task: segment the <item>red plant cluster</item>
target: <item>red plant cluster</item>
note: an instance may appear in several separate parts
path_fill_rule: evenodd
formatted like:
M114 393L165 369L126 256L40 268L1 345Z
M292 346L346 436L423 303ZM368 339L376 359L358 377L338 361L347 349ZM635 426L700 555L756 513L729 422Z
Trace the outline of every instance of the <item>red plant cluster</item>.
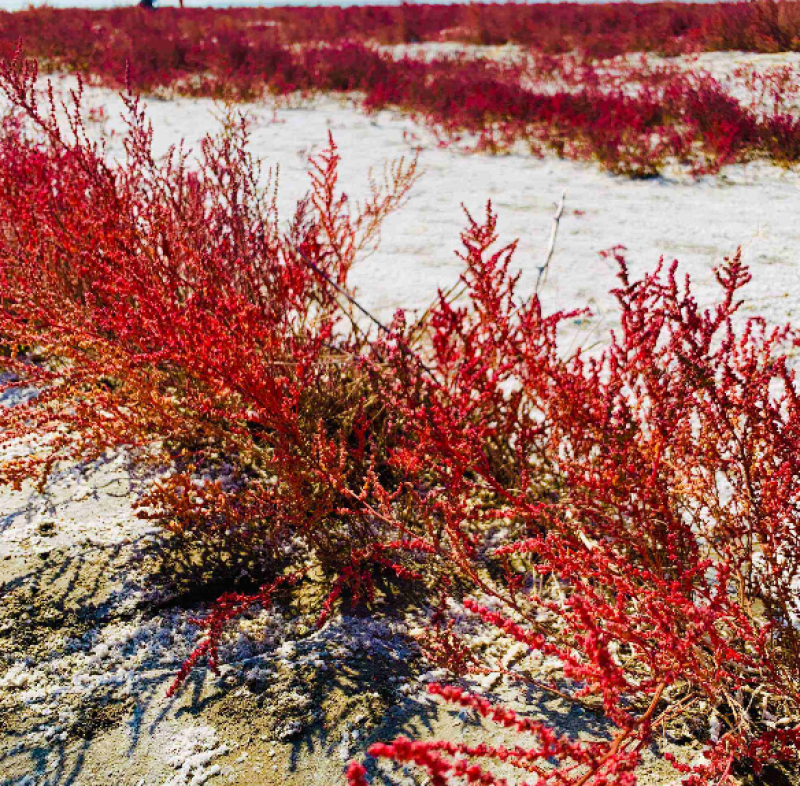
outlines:
M157 60L137 61L126 71L122 50L112 46L102 50L103 61L86 66L95 77L115 87L126 73L130 86L151 90L163 85L191 95L233 95L244 100L268 91L277 96L323 93L355 93L365 112L393 108L408 112L434 132L442 145L465 141L481 150L502 151L522 143L536 156L548 151L570 158L594 161L613 172L636 177L655 176L670 164L680 164L696 175L715 172L724 165L762 158L787 166L800 161L800 121L791 109L796 74L789 68L738 74L752 99L743 103L710 74L671 67L621 62L602 69L582 59L539 56L506 63L478 57L456 56L427 59L393 55L359 43L346 43L296 49L274 43L244 48L234 64L227 57L200 52L191 68Z
M0 65L0 88L14 107L0 133L0 342L7 388L35 386L39 395L0 413L0 444L26 439L35 451L3 462L0 479L13 485L45 476L58 461L92 458L119 446L163 469L143 511L175 534L179 550L209 546L202 559L237 566L255 561L268 588L258 595L225 594L205 622L208 634L177 679L216 648L224 624L253 602L266 601L280 582L301 581L308 561L321 567L330 591L323 615L349 595L369 599L377 582L414 583L434 597L452 596L481 624L499 628L510 641L562 664L557 681L535 683L539 689L604 714L608 739L581 741L457 688L432 686L432 692L522 735L517 747L401 740L372 746L370 754L420 766L436 782L501 783L487 766L502 761L544 786L632 784L643 752L675 718L713 715L701 762L674 762L689 784L720 784L733 770L795 760L800 739L800 396L787 354L798 333L738 316L739 294L750 275L737 255L719 269L720 300L703 310L672 266L633 281L620 258L619 330L599 354L561 357L557 332L570 313L543 314L539 300L520 293L511 266L514 245L497 249L497 219L490 207L462 233L463 301L442 293L416 323L399 312L389 326L370 321L347 284L348 271L414 182L414 164L396 164L360 211L338 191L335 146L313 163L311 194L283 231L248 150L246 126L230 121L221 137L204 141L196 167L177 151L158 162L140 105L131 98L125 162L110 165L83 132L79 93L68 130L36 100L36 67L17 59ZM439 606L439 654L459 671L493 667L475 663ZM352 784L364 783L366 769L355 763L347 770Z
M539 57L508 65L482 59L438 58L423 63L407 58L386 62L386 57L375 52L360 54L353 62L376 64L372 69L353 68L351 86L364 94L363 105L368 110L395 106L409 112L439 134L443 145L467 137L481 150L501 151L523 142L534 155L549 151L565 157L595 161L613 172L639 177L655 176L668 164L680 163L697 175L712 172L727 164L762 158L787 166L800 161L800 121L790 108L796 76L789 68L765 73L741 72L738 78L750 88L751 101L743 103L709 73L623 62L604 69L576 60ZM318 50L321 59L334 50Z
M639 50L672 55L689 51L739 50L765 52L796 50L800 44L800 12L796 0L759 0L755 2L691 3L656 2L641 5L629 3L586 4L562 3L482 3L445 5L403 4L395 6L305 7L215 9L160 9L157 15L134 8L92 11L40 8L12 13L0 11L0 42L11 47L21 38L30 46L29 54L74 68L95 70L98 60L108 59L107 48L116 49L121 56L174 68L187 67L204 48L236 61L250 47L259 48L265 40L283 43L340 42L347 39L392 44L450 40L483 45L517 43L543 52L560 53L577 50L600 58Z
M469 308L455 308L443 299L430 317L432 353L425 361L443 383L423 404L394 396L392 406L408 413L408 459L427 469L427 483L436 490L419 502L449 531L453 551L450 558L502 612L467 600L465 607L527 648L560 660L571 701L600 698L605 716L616 728L610 741L586 744L553 736L551 731L456 692L439 691L443 696L537 737L539 742L510 757L490 750L478 754L439 742L373 746L372 755L419 763L438 783L460 773L477 782L497 782L462 759L466 755L506 761L536 774L538 784L628 783L643 750L666 720L701 702L718 714L724 730L708 740L704 765L678 764L695 784L723 780L737 761L758 770L763 762L752 751L797 760L800 726L777 727L775 713L754 707L758 693L780 698L796 725L800 668L798 531L800 398L781 345L798 340L791 328L771 329L757 318L734 328L739 292L750 277L737 255L718 271L722 300L709 310L699 309L687 282L679 285L674 266L632 282L621 259L620 331L599 357L560 359L555 334L563 313L544 318L536 298L520 300L508 268L512 247L492 253L496 218L490 213L465 234ZM489 551L506 571L502 589L491 586L477 568L477 543L465 528L479 520L487 531L499 518L504 524L504 544ZM524 561L519 568L504 560L511 556Z
M118 87L128 84L141 91L164 89L183 94L252 100L266 93L274 95L357 92L366 111L395 107L411 113L438 132L444 144L468 134L480 148L497 151L523 141L535 154L547 149L574 158L595 160L615 172L637 176L657 175L668 162L680 162L697 174L716 171L724 164L762 157L786 165L800 160L800 127L789 105L797 75L787 68L782 80L773 72L768 86L756 73L744 80L751 93L769 95L768 107L745 106L711 75L620 63L611 70L592 65L593 57L629 51L735 47L760 51L793 48L796 38L780 32L786 19L800 19L793 2L717 6L661 5L543 5L403 6L392 8L319 8L158 11L119 9L107 12L40 9L4 15L0 30L0 51L10 55L21 41L25 53L40 58L47 68L75 71L98 83ZM474 26L518 31L519 41L532 45L532 54L512 64L474 57L399 58L372 45L376 41L395 41L386 30L418 26L430 32L399 39L430 40L466 15ZM729 28L753 40L713 44L708 25L719 31ZM468 34L484 44L504 39L498 31ZM537 40L531 30L541 31L550 43ZM580 51L579 60L559 53ZM684 31L677 37L662 28Z

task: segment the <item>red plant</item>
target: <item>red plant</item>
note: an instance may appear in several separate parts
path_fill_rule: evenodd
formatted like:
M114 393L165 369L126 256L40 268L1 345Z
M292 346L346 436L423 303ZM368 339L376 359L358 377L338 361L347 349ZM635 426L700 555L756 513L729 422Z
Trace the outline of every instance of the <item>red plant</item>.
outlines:
M501 150L522 141L536 154L548 149L569 157L595 160L612 171L635 176L653 176L671 161L685 164L696 174L717 171L722 165L763 157L788 166L800 160L800 129L787 104L793 91L787 75L744 79L752 94L771 92L771 106L745 106L707 73L686 74L675 68L615 64L612 68L596 66L596 58L636 51L674 52L725 47L736 29L735 47L770 51L796 47L800 25L795 2L678 6L666 4L591 6L554 5L402 6L397 8L185 10L162 9L157 15L130 8L104 12L42 9L2 15L0 51L12 52L21 40L25 53L39 57L48 68L75 71L102 85L251 100L268 93L360 92L367 111L394 106L414 114L449 142L470 134L479 149ZM435 39L452 28L465 40L488 44L514 40L530 45L529 57L507 65L480 57L397 58L369 43Z
M676 765L694 784L724 781L736 761L757 770L770 760L795 760L800 736L800 673L798 528L800 406L795 379L781 347L798 338L792 328L771 329L755 318L737 328L738 292L750 278L738 255L717 272L723 298L714 308L700 310L687 283L678 285L675 266L632 282L621 262L620 332L597 358L558 358L554 332L565 315L543 318L536 298L520 301L507 267L512 249L488 253L496 232L493 214L466 233L465 281L471 309L455 309L444 299L430 317L432 354L425 359L441 385L424 404L396 395L392 405L409 416L408 445L437 493L423 501L447 525L456 554L451 557L477 590L504 609L501 613L467 599L465 607L527 648L561 660L564 683L538 686L578 703L595 696L615 729L608 742L585 743L556 736L553 730L451 688L432 691L539 739L512 752L440 742L397 742L370 747L370 755L419 764L437 784L462 775L470 782L500 782L468 759L478 757L504 761L536 774L540 784L629 783L642 752L665 722L701 703L715 708L726 731L707 740L706 765ZM481 521L486 539L498 517L503 520L506 544L483 552L465 530ZM480 556L505 566L502 581L491 583L479 569ZM778 716L794 719L792 728L774 726ZM761 708L753 707L756 695L770 696ZM508 556L524 561L510 570Z
M486 45L517 43L543 52L560 53L578 50L598 58L636 51L651 51L664 54L721 49L767 52L798 49L800 22L795 0L761 0L757 2L685 3L656 2L642 5L619 3L584 5L565 3L404 4L395 6L297 7L217 9L161 9L156 16L134 8L99 11L36 8L13 13L0 12L0 42L12 48L21 37L30 44L29 54L72 67L94 67L113 55L155 65L179 68L191 63L196 47L214 51L230 62L241 60L247 47L259 48L266 39L283 43L340 42L347 39L392 44L447 40Z
M280 555L288 531L306 534L337 563L347 565L352 528L346 509L351 497L368 480L373 459L364 438L367 423L375 431L380 405L363 397L365 380L350 355L369 348L360 330L342 335L339 327L353 318L337 301L337 289L360 250L375 241L382 218L402 202L415 177L415 162L394 164L358 214L336 188L338 158L334 145L315 164L311 201L301 203L289 232L280 232L272 199L258 184L257 166L246 150L247 126L230 122L222 138L203 141L199 168L190 171L179 152L160 163L151 156L151 134L138 103L131 98L126 166L112 167L85 137L79 115L73 116L73 138L62 133L54 114L41 111L34 94L35 67L18 63L3 66L1 87L31 122L27 127L10 120L3 124L0 219L4 228L0 268L3 296L0 332L10 355L3 364L20 378L9 385L33 383L43 389L33 405L1 412L3 442L35 435L44 442L42 453L4 464L3 478L14 485L65 458L89 458L121 444L148 454L154 463L173 467L143 501L145 515L166 520L168 528L204 543L227 539L229 550ZM61 361L54 365L31 364L30 347ZM363 522L364 543L373 544L376 526Z
M250 608L257 604L264 606L270 605L274 594L283 584L294 583L298 576L280 577L271 584L263 587L258 593L251 595L233 592L222 595L216 602L210 614L205 619L190 619L191 623L203 626L207 634L196 647L182 665L173 682L167 690L167 696L172 696L186 679L201 658L207 657L209 666L214 673L219 673L218 664L218 650L225 623L239 617Z
M668 722L704 708L717 716L720 731L704 738L706 764L675 764L694 785L724 782L736 766L754 768L793 758L800 742L800 533L800 396L786 352L799 334L739 315L739 293L750 277L738 254L718 270L720 302L702 310L674 265L633 281L620 261L619 330L598 355L561 357L557 330L570 313L543 314L538 298L522 296L510 268L514 246L496 249L497 219L490 207L462 233L464 306L442 293L422 319L410 325L400 312L389 326L378 323L358 305L346 281L360 249L375 242L382 218L400 204L414 180L414 165L396 165L362 211L352 211L337 185L338 156L333 142L312 167L312 194L283 233L246 148L246 125L229 121L221 138L205 140L194 169L175 151L161 163L151 155L151 134L138 101L128 98L127 161L111 165L83 133L79 91L68 132L36 101L36 66L17 60L0 65L0 87L17 111L4 120L0 137L0 332L7 388L35 385L39 395L0 413L0 444L26 439L36 451L3 462L0 478L13 485L44 478L58 460L81 460L121 446L163 470L142 511L176 533L178 553L210 545L202 560L231 584L205 621L208 634L177 677L178 683L204 655L214 664L223 624L304 572L308 560L322 568L329 591L322 618L347 594L368 600L377 581L414 582L435 597L448 593L481 623L499 628L511 642L561 662L560 679L535 685L574 704L601 709L611 732L608 740L580 741L456 688L432 687L436 694L535 739L511 748L400 740L371 747L371 754L420 765L436 781L500 782L477 759L505 762L549 785L632 784L642 751ZM439 606L431 647L456 672L493 667L475 661ZM242 594L215 561L249 569L268 589ZM364 769L351 765L350 783L364 783Z

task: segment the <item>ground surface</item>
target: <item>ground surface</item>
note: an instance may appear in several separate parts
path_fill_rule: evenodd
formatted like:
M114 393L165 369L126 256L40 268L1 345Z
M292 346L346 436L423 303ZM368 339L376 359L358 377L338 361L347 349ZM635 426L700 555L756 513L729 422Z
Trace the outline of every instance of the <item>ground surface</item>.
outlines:
M255 784L340 784L344 763L374 741L398 734L491 740L474 719L440 707L425 696L424 683L441 675L424 661L408 631L421 623L418 613L387 605L373 617L348 612L316 630L310 601L252 614L226 642L220 678L200 668L177 697L167 700L165 690L198 636L189 618L208 607L202 596L172 593L150 556L159 534L136 519L131 505L148 479L133 476L123 455L90 466L62 468L44 492L0 490L0 786L119 784L123 786L173 786L208 783ZM251 106L254 151L280 170L279 203L286 218L307 187L307 159L333 133L342 155L341 184L354 198L364 193L367 170L422 146L423 175L404 210L386 223L381 248L353 272L363 303L385 319L397 308L421 308L459 276L460 264L454 253L464 221L461 204L478 214L489 198L498 212L503 239L521 239L515 261L523 275L521 285L530 290L547 243L555 203L566 188L566 209L542 299L550 310L590 306L595 315L575 320L563 348L602 339L614 318L609 290L616 284L614 265L599 252L622 243L635 275L651 269L662 255L692 275L701 302L714 298L712 267L741 246L754 276L746 309L780 323L800 312L798 174L763 165L736 167L693 183L682 175L635 182L608 175L589 165L517 155L494 157L436 148L414 122L386 111L368 118L345 101L324 99L297 109ZM159 153L184 137L190 146L216 127L219 110L210 100L147 100ZM541 695L524 695L498 683L490 686L533 715L544 715L564 729L585 734L604 733L596 718ZM111 155L119 154L119 100L109 91L89 90L88 106L103 108L108 119L94 124L94 131L109 134ZM676 777L651 756L641 782L656 786ZM678 730L673 741L690 761L697 752ZM499 642L486 639L483 647L503 652ZM403 782L403 773L394 773L386 782Z
M260 786L342 783L343 765L371 742L404 735L510 744L511 739L472 716L440 705L426 694L425 683L449 678L424 660L412 637L425 616L384 602L373 615L346 611L317 630L311 589L274 609L256 611L232 630L222 650L220 677L200 667L172 700L165 693L199 633L189 619L208 607L191 592L174 593L152 557L158 533L134 518L130 504L147 480L133 476L124 455L87 466L66 468L54 476L43 494L31 488L0 492L0 642L0 785L5 786L65 786L69 785L182 786L212 782ZM514 688L492 674L470 683L525 713L548 721L564 732L589 736L604 735L600 718L544 693ZM489 657L519 666L519 652L507 658L509 642L468 626L463 629ZM649 784L667 784L675 774L651 752L642 770ZM671 746L690 759L699 753L679 728L672 733ZM409 784L403 772L386 769L377 783ZM540 676L549 675L553 665L540 660L526 665Z

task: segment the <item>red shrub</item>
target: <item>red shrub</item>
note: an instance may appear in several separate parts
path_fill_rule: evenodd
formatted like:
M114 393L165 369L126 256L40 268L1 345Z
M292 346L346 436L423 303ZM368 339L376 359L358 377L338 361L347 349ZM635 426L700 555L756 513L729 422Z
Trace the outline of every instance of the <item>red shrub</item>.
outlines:
M607 57L634 51L651 51L670 55L687 51L727 49L769 52L798 49L800 18L795 0L761 0L757 2L689 3L658 2L645 4L621 3L594 4L554 3L481 3L444 5L404 4L395 6L305 7L214 9L160 9L156 15L132 7L100 11L39 8L12 13L0 12L0 44L12 49L20 38L27 42L29 55L55 60L70 68L96 66L103 50L116 52L115 57L133 56L179 69L192 48L201 44L211 50L230 53L244 39L253 43L265 38L287 43L338 42L348 39L389 44L452 40L483 45L517 43L540 51L562 53L576 49L594 57Z
M347 566L352 526L362 527L367 545L376 541L374 524L351 525L346 511L349 496L368 479L373 458L363 444L365 422L377 433L379 404L362 396L366 382L350 355L369 350L360 331L339 335L344 315L329 282L342 282L360 249L374 241L383 218L401 202L414 179L415 163L392 166L386 188L378 187L358 215L336 188L337 155L333 146L315 165L311 202L301 204L288 234L279 230L273 202L258 184L256 165L246 150L246 126L230 122L223 137L202 142L200 167L190 171L179 152L160 163L151 156L151 134L136 100L128 100L131 126L126 142L127 166L109 167L74 120L75 139L62 134L54 117L41 113L32 94L35 68L3 65L2 88L33 122L33 134L16 123L4 123L0 155L2 184L0 265L3 293L0 333L12 351L7 368L44 389L31 406L2 411L2 441L37 436L46 440L44 454L6 463L2 476L11 482L50 468L60 458L94 456L113 446L150 447L153 461L175 466L144 501L151 515L168 520L168 527L197 539L279 557L287 531L305 532L334 562ZM32 346L62 361L56 366L32 366L25 353ZM208 484L197 487L199 472L207 473Z
M523 141L536 153L551 149L560 155L595 160L616 173L653 177L669 162L682 162L697 174L716 171L725 164L764 157L785 165L796 164L800 155L797 125L787 110L795 75L775 76L769 88L758 76L746 80L752 92L771 91L772 108L745 106L707 74L686 75L675 68L617 64L610 68L593 66L594 59L634 51L674 52L732 46L757 50L794 47L797 40L795 2L720 5L483 5L434 7L246 9L224 11L163 9L155 14L136 9L118 9L106 12L41 9L2 15L0 50L10 53L21 40L26 53L40 57L47 68L77 71L100 84L251 100L267 93L361 92L366 111L393 106L413 113L448 141L471 134L479 149L497 151ZM368 43L434 39L448 29L460 29L465 40L491 44L512 40L532 46L529 58L509 65L470 57L419 59L393 56ZM551 56L575 51L581 56Z
M78 109L67 135L35 101L36 67L15 61L0 66L0 87L18 111L4 120L0 140L0 332L9 387L35 385L39 395L0 414L0 443L29 440L36 452L2 463L2 480L12 484L44 476L58 460L90 458L117 446L169 470L152 490L143 512L176 532L178 551L210 544L203 563L245 567L268 587L259 594L225 593L205 621L208 633L177 679L205 655L213 663L222 626L253 602L267 601L280 582L300 581L307 559L323 567L330 593L320 610L324 617L345 594L370 599L376 581L414 581L433 596L454 595L480 621L561 663L561 680L536 685L574 703L600 705L612 731L608 740L579 741L455 688L432 687L433 692L535 740L512 748L401 740L371 747L371 754L423 766L434 781L500 782L472 759L500 760L559 786L630 784L641 755L667 721L704 707L713 711L722 730L706 739L706 764L692 768L689 783L723 782L735 765L754 769L795 756L800 738L800 531L800 397L785 351L798 334L738 316L739 291L750 278L738 255L718 270L719 303L701 310L672 265L633 282L620 258L619 331L598 355L561 358L557 338L566 314L543 315L538 298L521 296L509 267L515 246L496 250L496 218L489 207L484 221L471 220L462 237L464 306L441 294L426 316L412 325L399 312L390 326L369 326L346 284L348 270L414 181L414 166L397 165L360 213L337 190L335 146L313 163L311 200L301 204L289 231L282 232L246 147L246 127L230 121L220 139L205 139L195 169L175 152L162 163L152 158L150 133L138 102L130 98L126 162L111 166L85 137ZM431 644L458 673L473 666L440 605ZM364 770L349 767L350 783L364 783Z
M686 285L678 284L675 266L632 282L621 262L620 332L597 358L559 360L554 335L562 314L543 319L536 298L520 302L507 267L511 251L490 253L496 221L492 215L466 233L465 278L471 309L455 309L443 300L431 315L432 351L426 361L441 385L424 404L396 395L392 405L408 414L407 451L425 468L434 493L419 500L445 523L455 554L450 558L503 612L467 600L464 606L526 647L561 660L565 680L556 692L577 702L596 695L615 730L608 742L585 743L555 736L553 730L450 688L432 691L538 739L513 751L401 740L369 748L372 755L423 766L435 783L463 775L468 782L499 783L468 759L478 757L504 761L536 774L541 784L625 783L664 721L702 701L717 713L725 731L707 741L706 764L689 769L695 783L719 782L737 761L758 770L767 760L795 759L800 736L800 615L797 506L800 495L800 399L783 348L798 335L789 328L772 330L755 318L735 326L739 290L750 278L738 255L717 272L722 296L718 305L701 311ZM478 570L480 543L466 535L479 520L489 534L499 517L508 542L483 556L504 566L503 580L494 585ZM504 559L512 555L528 564L513 570ZM794 719L792 727L775 727L778 716Z

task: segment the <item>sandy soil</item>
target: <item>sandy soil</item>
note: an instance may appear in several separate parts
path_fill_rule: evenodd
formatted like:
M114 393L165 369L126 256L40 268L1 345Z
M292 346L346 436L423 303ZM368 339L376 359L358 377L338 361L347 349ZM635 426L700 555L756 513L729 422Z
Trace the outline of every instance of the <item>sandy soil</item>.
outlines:
M373 617L351 610L316 630L309 597L300 596L273 610L255 612L232 633L223 651L224 669L219 678L200 668L173 700L164 691L199 634L189 618L207 608L208 598L195 591L173 589L158 558L159 533L136 519L131 505L149 480L133 472L124 454L87 466L60 468L44 492L0 490L0 786L244 784L339 784L345 761L372 741L401 734L500 741L500 737L471 717L442 708L425 695L424 684L437 677L408 634L425 615L387 600ZM254 151L269 165L280 165L279 203L286 218L307 187L307 158L333 134L342 154L341 184L354 198L364 194L367 171L419 147L423 175L406 208L387 222L381 247L353 272L363 303L385 319L396 308L420 309L459 276L460 264L454 253L464 221L462 205L479 214L488 199L499 213L503 239L521 239L515 261L529 290L547 244L555 202L566 188L566 208L543 297L547 309L591 307L594 315L574 321L564 349L598 340L615 320L609 291L616 283L614 268L599 252L623 243L634 275L652 269L660 257L679 259L704 303L715 297L712 267L740 246L754 273L746 309L778 322L796 318L800 308L798 174L762 164L732 168L694 183L678 173L657 180L633 181L607 175L591 165L519 155L492 157L439 148L409 119L386 111L367 118L346 101L323 99L301 108L245 107L252 119ZM209 100L146 100L159 153L184 137L191 146L218 124L219 107ZM592 715L540 695L526 695L501 682L487 687L516 705L576 734L603 735L603 725ZM94 132L108 135L110 155L119 155L120 101L112 92L89 89L88 106L103 107L107 118L94 124ZM641 782L657 786L676 777L651 751ZM690 730L673 729L667 743L690 761L697 753ZM387 772L375 782L407 783L404 772ZM505 649L502 641L487 639L481 645L500 656ZM546 671L546 662L529 666Z

